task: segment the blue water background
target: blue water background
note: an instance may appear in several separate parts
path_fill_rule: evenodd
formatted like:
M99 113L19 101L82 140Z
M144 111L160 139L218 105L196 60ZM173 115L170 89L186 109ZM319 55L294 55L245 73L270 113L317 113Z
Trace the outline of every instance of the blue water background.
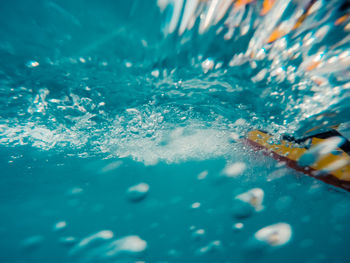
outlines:
M350 239L350 201L348 193L296 172L238 142L232 141L222 144L222 138L232 131L238 132L253 128L270 127L270 117L275 116L274 123L281 126L285 119L292 121L297 114L281 115L288 102L280 103L279 98L270 98L276 105L268 109L258 96L267 87L262 84L252 84L248 77L252 73L250 68L242 66L241 70L227 68L229 73L206 76L202 72L198 55L228 62L228 56L247 45L243 42L231 48L232 43L215 41L215 35L193 36L192 41L183 43L175 36L163 37L162 26L166 21L153 1L19 1L1 1L0 8L0 80L1 84L0 111L2 129L14 133L3 135L0 150L0 262L93 262L87 251L76 257L69 256L70 246L60 242L62 237L72 236L79 240L102 230L112 230L117 238L130 235L137 235L147 242L147 250L142 254L121 259L127 262L263 262L350 262L347 250ZM289 223L292 228L292 240L284 246L259 249L254 246L254 233L263 227L280 222ZM264 210L244 219L237 219L233 213L235 196L257 186L265 191ZM167 135L177 128L184 128L183 136L195 139L193 151L174 150L173 154L159 152L169 143ZM126 194L127 188L141 182L149 183L150 189L145 199L139 202L130 202ZM223 177L222 172L228 161L245 163L247 167L242 175L234 178ZM221 246L202 254L199 249L219 239ZM143 120L141 124L134 123L136 117L125 109L137 109ZM61 231L54 231L54 225L60 221L67 221L67 227ZM195 237L193 227L206 230L203 237ZM158 69L164 81L155 80L150 73ZM240 118L250 123L238 129L234 124ZM176 138L172 143L184 148L187 141ZM27 68L28 61L39 61L40 67ZM201 141L208 135L215 145L205 142L201 149ZM293 96L299 96L285 84L280 85ZM232 225L242 221L244 228L238 231ZM208 170L208 176L200 181L197 175ZM29 246L25 241L35 236L38 240ZM51 99L59 99L58 105L68 108L62 111ZM227 86L242 88L228 93ZM194 202L201 202L197 210L191 207ZM50 131L61 138L47 135ZM213 132L200 133L207 128ZM102 101L106 105L97 107Z

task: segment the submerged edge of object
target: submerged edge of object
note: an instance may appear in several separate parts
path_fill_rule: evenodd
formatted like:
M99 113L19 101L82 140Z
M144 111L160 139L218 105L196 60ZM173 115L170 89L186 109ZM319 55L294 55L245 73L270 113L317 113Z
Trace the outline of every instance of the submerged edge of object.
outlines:
M253 131L249 132L247 137L242 140L245 143L249 145L256 150L262 151L264 155L269 156L280 162L284 162L287 166L295 170L322 181L326 183L345 190L350 192L350 181L342 180L331 174L327 173L320 175L315 175L320 171L309 166L303 167L299 165L297 160L293 160L274 151L270 148L265 146L254 140L249 137L250 132L257 132L256 130ZM272 137L265 132L257 131L268 135L270 139ZM277 146L276 144L271 146Z

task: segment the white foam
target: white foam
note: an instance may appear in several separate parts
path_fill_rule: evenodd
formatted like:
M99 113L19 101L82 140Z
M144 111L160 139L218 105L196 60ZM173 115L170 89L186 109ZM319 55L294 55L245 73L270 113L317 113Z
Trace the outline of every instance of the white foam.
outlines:
M169 163L175 163L189 159L198 160L207 159L227 155L232 150L232 146L229 142L230 134L228 131L217 130L213 128L200 129L189 126L183 130L188 132L179 134L176 130L167 138L165 142L161 139L170 132L166 130L160 130L157 138L132 138L124 141L116 139L119 146L114 153L118 156L123 157L129 156L136 160L144 163L147 165L153 165L161 161Z
M246 124L239 121L233 124L222 116L210 116L210 121L201 119L196 116L192 116L191 110L183 111L175 107L157 107L150 104L146 104L138 107L126 108L125 111L113 116L109 116L104 113L97 113L95 105L102 104L98 97L94 100L79 96L71 93L67 98L58 98L46 97L50 94L48 90L39 90L39 94L32 94L33 99L28 111L33 117L20 121L16 119L10 119L0 125L0 144L13 146L22 145L29 145L44 150L74 151L89 148L88 152L75 154L82 157L91 156L103 153L115 157L129 157L136 161L142 162L147 165L153 165L159 162L176 163L188 160L202 160L231 155L235 147L232 140L232 133L238 139L237 129ZM189 87L196 88L199 84L192 83L183 83L185 90ZM103 172L114 169L114 165L104 168ZM39 111L36 110L39 102L44 108ZM95 116L100 119L97 123L92 120Z

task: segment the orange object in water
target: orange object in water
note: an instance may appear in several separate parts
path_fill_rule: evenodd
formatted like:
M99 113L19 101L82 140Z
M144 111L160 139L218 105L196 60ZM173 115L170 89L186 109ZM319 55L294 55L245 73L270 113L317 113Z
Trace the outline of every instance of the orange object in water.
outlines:
M317 0L311 0L308 4L303 13L297 20L292 29L293 30L294 30L300 27L310 13L311 8L316 1ZM271 43L282 37L288 33L290 33L277 28L272 32L267 41L267 43ZM263 10L261 11L261 15L265 14L264 13L264 5L266 5L266 12L268 12L272 7L275 1L276 0L265 0L263 4Z
M234 6L236 8L238 8L245 5L250 3L254 1L255 0L237 0Z
M298 19L293 28L293 30L299 28L310 13L311 8L316 2L316 0L311 0L306 7L303 13Z
M305 69L308 71L310 71L318 67L318 64L319 66L321 62L319 61L314 61L310 63L310 65Z
M334 24L337 25L339 25L343 23L350 18L350 13L345 15L344 15L337 19Z
M286 34L285 32L277 28L277 29L274 30L269 37L267 41L267 43L271 43L282 37Z
M270 11L273 6L275 2L275 0L264 0L262 10L261 9L260 15L264 16L265 15Z

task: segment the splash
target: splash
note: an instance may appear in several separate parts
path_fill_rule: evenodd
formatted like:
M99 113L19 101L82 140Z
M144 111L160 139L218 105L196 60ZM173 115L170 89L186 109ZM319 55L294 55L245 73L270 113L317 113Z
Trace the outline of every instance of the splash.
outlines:
M154 164L160 161L171 163L192 159L206 159L231 155L237 148L235 143L251 129L263 129L277 135L286 134L301 135L311 128L316 131L324 129L336 124L348 122L349 72L350 55L349 50L349 11L347 6L338 1L242 1L220 0L205 1L189 0L185 1L161 0L150 6L150 13L144 12L143 4L139 1L132 9L126 4L122 7L130 11L130 17L124 18L120 13L119 28L113 26L117 15L103 9L106 16L103 27L105 34L96 33L90 23L93 17L80 15L62 4L39 5L38 9L58 15L58 21L71 25L71 29L63 31L58 26L55 40L62 46L52 45L52 52L45 53L38 42L34 42L28 49L37 51L29 59L25 47L14 41L2 44L0 49L9 56L9 62L1 64L1 74L0 145L12 146L28 145L44 150L53 150L85 157L99 155L106 157L129 157L147 164ZM44 31L36 30L36 34L47 44L51 41ZM84 29L88 36L77 35L73 29L78 27ZM146 17L148 22L143 24L138 21Z
M225 75L240 75L251 81L251 88L260 89L260 103L264 104L264 116L271 118L265 125L265 129L272 129L277 123L279 132L299 132L299 135L318 125L318 129L326 128L336 124L348 122L349 72L350 59L349 46L349 4L345 1L318 1L314 0L290 1L267 0L263 1L240 1L224 0L202 1L193 0L181 1L164 0L158 2L159 8L170 18L163 28L165 35L175 35L184 42L192 43L199 39L205 47L201 49L206 53L203 57L211 56L211 60L203 60L204 72L208 72L221 66L226 69ZM277 104L282 104L278 113L282 118L276 117Z

